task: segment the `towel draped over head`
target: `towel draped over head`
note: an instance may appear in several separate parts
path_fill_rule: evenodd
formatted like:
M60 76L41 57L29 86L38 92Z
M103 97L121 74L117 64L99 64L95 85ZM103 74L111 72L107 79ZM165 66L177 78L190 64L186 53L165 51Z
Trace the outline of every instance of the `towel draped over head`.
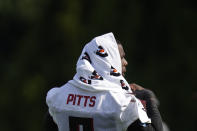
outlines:
M78 60L77 65L77 69L76 67L77 72L74 77L73 80L69 81L69 83L76 86L77 87L90 92L94 92L107 91L116 92L120 93L125 94L125 98L127 102L128 106L130 102L133 98L136 102L136 103L133 108L133 113L137 115L139 119L143 122L147 122L150 121L146 114L141 108L143 107L142 105L137 98L133 95L128 83L122 75L122 67L120 55L115 37L114 37L113 33L109 33L101 36L96 37L88 43L85 46ZM115 96L113 97L118 100L118 99L120 99Z
M125 79L121 74L122 70L120 54L118 49L118 45L117 44L114 36L112 32L104 35L95 38L87 44L85 46L78 60L77 65L77 72L73 79L78 85L82 85L80 87L86 90L93 91L100 91L104 90L119 91L123 89L129 92L131 92L129 85Z

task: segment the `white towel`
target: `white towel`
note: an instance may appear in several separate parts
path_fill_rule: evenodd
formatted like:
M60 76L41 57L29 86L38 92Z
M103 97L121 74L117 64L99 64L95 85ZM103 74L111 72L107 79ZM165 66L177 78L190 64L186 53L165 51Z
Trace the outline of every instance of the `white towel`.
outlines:
M129 109L127 107L130 106L131 111L129 116L123 112L121 116L123 120L123 121L127 119L132 119L131 116L136 116L140 119L142 123L150 123L150 120L147 115L145 111L142 109L143 107L140 101L133 95L128 83L122 75L121 72L122 69L121 64L121 60L119 52L117 43L113 34L114 33L110 33L100 36L96 37L85 46L80 57L79 58L77 64L77 72L73 79L74 80L69 81L69 83L74 85L79 88L80 88L89 92L96 92L105 91L118 92L124 94L125 96L124 98L126 102L126 107L124 103L125 108L124 106L123 110ZM115 100L120 101L118 100L118 96L113 96ZM131 104L130 100L135 101L135 104ZM122 106L121 104L120 102L120 106Z

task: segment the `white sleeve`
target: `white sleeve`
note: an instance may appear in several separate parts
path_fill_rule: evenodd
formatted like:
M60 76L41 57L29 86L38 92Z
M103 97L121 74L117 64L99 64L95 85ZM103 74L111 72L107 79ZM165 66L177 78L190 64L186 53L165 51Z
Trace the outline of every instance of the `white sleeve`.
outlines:
M46 97L46 104L47 104L49 108L54 104L53 101L54 103L55 97L56 97L58 93L60 88L53 88L49 90Z
M49 111L49 113L52 117L55 123L57 123L54 111L53 107L55 107L54 103L55 105L55 102L54 101L58 95L58 93L60 89L61 88L53 88L49 90L46 97L46 103L48 107Z

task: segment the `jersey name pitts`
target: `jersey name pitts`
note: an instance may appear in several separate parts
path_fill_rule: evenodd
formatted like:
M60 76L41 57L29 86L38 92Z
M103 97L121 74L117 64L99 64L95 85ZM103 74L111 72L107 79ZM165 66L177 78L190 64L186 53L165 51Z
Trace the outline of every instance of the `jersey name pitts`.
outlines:
M72 103L72 105L82 106L87 107L85 106L94 107L95 106L96 98L96 96L87 96L76 94L69 94L67 98L67 100L66 104L68 104Z

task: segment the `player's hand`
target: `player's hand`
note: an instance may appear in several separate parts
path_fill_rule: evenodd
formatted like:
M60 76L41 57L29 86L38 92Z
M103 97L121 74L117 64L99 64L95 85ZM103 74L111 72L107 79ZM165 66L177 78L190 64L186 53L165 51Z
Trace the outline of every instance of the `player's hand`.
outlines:
M156 104L160 104L159 103L154 93L152 93L154 92L150 90L142 87L143 86L137 85L139 84L131 83L133 84L129 84L131 89L135 95L138 99L147 101L148 100L154 101Z
M133 83L129 85L131 86L130 87L133 92L138 99L145 100L147 95L146 91L147 93L147 90L146 89L139 85L134 83Z
M128 85L130 85L131 90L135 92L137 90L143 90L145 89L141 86L137 84L133 83Z

